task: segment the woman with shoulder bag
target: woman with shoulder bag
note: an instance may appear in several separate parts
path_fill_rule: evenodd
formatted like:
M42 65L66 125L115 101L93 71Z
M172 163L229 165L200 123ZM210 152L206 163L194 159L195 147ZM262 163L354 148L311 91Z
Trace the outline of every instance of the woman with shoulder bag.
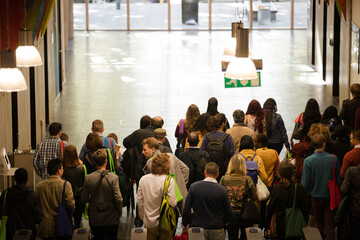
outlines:
M74 218L74 225L75 229L80 227L81 220L82 214L84 210L85 205L81 203L81 195L84 182L84 168L81 161L78 157L77 150L74 145L70 145L65 148L63 162L64 169L63 178L71 183L72 188L75 201L75 209L73 214Z
M274 187L271 196L267 209L266 220L266 229L270 229L271 220L275 212L276 232L277 238L281 240L286 238L285 234L286 214L286 209L292 207L295 193L295 184L292 179L293 179L293 165L287 161L283 161L279 166L278 170L278 174L280 179L280 183ZM306 192L304 188L301 184L297 184L297 189L295 203L295 207L300 209L306 222L308 218L309 202L307 198Z
M256 223L251 223L246 221L242 219L242 215L244 207L244 201L249 200L253 202L257 200L256 188L250 176L246 176L246 168L244 160L239 154L235 154L230 160L226 174L221 178L220 183L222 185L226 188L229 194L230 202L234 213L232 219L229 224L227 228L229 237L229 240L238 240L239 229L241 229L241 239L246 239L245 228L250 227Z

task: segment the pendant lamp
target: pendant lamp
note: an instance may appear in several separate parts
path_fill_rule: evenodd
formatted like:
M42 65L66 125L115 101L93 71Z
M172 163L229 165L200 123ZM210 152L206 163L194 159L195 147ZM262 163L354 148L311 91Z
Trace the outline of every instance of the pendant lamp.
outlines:
M258 79L258 75L255 66L253 62L249 57L249 29L244 29L242 21L237 25L236 32L236 47L235 58L232 58L226 70L225 77L230 79L245 80L251 80Z
M0 79L0 92L14 92L23 91L27 89L27 87L25 79L22 73L16 66L16 54L14 51L8 50L6 51L2 51L1 54L1 58Z
M16 50L16 65L19 67L31 67L38 66L43 64L42 60L38 51L34 46L33 43L32 31L26 30L20 30L19 35L19 46Z

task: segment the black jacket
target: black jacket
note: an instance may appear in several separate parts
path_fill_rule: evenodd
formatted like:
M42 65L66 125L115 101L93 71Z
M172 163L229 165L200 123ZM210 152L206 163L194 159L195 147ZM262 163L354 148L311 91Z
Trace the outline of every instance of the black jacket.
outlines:
M186 164L189 168L189 180L187 186L188 189L192 183L204 179L204 172L206 163L210 162L210 155L208 152L200 150L200 148L189 148L187 151L183 152L179 155L179 159Z
M7 189L7 194L5 208L5 215L9 217L6 226L6 239L9 240L13 239L15 232L20 229L32 229L32 235L31 239L35 239L37 233L35 225L40 223L43 215L42 210L41 203L39 198L37 194L32 191L25 185L19 184ZM5 191L1 193L0 202L0 207L1 211L0 215L2 218L2 213Z
M360 98L356 97L350 100L344 100L342 106L342 108L339 115L340 118L345 121L345 125L350 129L354 129L355 125L355 112L360 106Z

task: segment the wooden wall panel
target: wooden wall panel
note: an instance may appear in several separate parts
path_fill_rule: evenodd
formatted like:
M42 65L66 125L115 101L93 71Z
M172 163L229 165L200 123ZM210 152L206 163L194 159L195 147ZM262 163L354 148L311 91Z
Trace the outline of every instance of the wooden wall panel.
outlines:
M55 92L55 78L54 51L54 21L53 21L56 8L54 8L50 17L47 30L47 36L48 56L48 71L49 101L49 107L50 123L54 113L55 105L55 101L56 97Z
M12 125L11 104L11 94L9 93L0 93L0 136L1 134L0 141L0 148L6 148L7 152L12 152Z
M315 67L317 71L321 74L322 74L323 66L322 67L323 61L323 33L324 29L323 28L323 18L324 14L323 10L324 6L324 2L322 1L316 1L316 15L315 44Z
M18 125L19 143L18 148L21 150L25 150L29 149L29 144L31 147L31 133L30 128L31 130L30 113L30 93L29 89L25 91L23 91L18 93L18 117L19 115ZM21 70L24 75L28 88L30 83L29 80L29 68L21 68Z
M339 81L339 104L341 108L342 102L342 101L349 98L349 83L350 75L349 71L350 61L350 52L351 30L351 0L347 0L346 5L347 3L347 22L342 16L341 21L341 25L340 29L341 33L340 40L340 71L339 76L340 74Z
M35 78L36 110L36 142L39 143L43 138L45 134L45 85L44 81L45 77L44 72L44 65L35 68ZM40 54L43 59L44 51L44 45L43 36L38 43L38 47Z
M360 27L360 1L358 0L353 0L352 3L352 20L356 25Z

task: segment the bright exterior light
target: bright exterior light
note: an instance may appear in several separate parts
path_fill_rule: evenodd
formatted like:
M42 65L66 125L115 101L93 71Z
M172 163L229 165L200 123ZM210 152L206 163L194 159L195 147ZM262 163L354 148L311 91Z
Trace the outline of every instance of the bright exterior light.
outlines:
M227 68L225 75L225 77L230 79L245 80L251 80L259 78L257 73L256 68L253 62L250 58L240 58L236 57L231 60Z
M24 76L18 68L1 68L0 71L0 92L14 92L23 91L27 89L27 87Z
M19 67L25 67L38 66L43 64L42 60L38 51L34 46L19 46L16 50L16 65Z
M33 44L33 40L32 31L26 30L20 30L19 35L19 46L16 50L16 65L19 67L31 67L38 66L43 64L42 60L38 51L34 46Z

